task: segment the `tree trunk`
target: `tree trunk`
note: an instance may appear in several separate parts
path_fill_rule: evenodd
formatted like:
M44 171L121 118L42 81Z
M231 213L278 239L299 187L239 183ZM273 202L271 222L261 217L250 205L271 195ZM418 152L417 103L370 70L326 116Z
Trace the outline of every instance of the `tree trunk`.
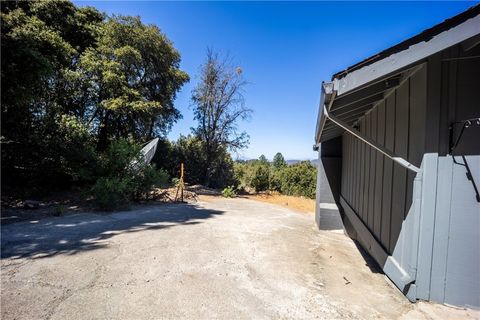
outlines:
M208 187L210 187L211 171L212 153L211 148L208 142L207 142L205 147L206 161L204 173L204 182L203 184Z

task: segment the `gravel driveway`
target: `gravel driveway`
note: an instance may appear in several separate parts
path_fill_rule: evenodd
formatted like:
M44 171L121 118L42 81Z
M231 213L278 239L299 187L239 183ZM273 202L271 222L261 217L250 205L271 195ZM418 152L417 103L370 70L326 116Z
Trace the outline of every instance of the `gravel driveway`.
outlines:
M321 318L362 319L411 317L424 318L431 312L435 315L442 314L444 307L424 307L420 304L412 305L395 289L389 284L371 261L363 257L353 242L339 232L317 230L312 216L264 203L243 199L225 199L219 198L192 204L144 206L128 211L105 215L89 213L10 224L2 227L1 294L1 319L151 319L166 318L211 319ZM459 311L461 316L469 316L468 311Z

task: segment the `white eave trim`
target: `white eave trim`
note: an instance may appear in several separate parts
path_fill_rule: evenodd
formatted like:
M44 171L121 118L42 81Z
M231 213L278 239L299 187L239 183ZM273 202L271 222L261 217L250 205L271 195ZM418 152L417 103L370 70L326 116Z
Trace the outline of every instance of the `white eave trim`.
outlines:
M400 52L391 55L381 60L354 71L339 79L333 79L334 87L338 96L368 83L405 67L470 38L480 34L480 15L478 15L454 27L435 36L427 42L419 42Z
M320 138L326 119L323 113L325 103L333 102L333 100L331 96L334 92L333 87L333 83L331 82L322 82L321 87L321 95L320 100L319 111L317 117L317 122L315 136L315 146L319 147L318 146L320 139ZM329 97L330 101L327 101L327 96Z

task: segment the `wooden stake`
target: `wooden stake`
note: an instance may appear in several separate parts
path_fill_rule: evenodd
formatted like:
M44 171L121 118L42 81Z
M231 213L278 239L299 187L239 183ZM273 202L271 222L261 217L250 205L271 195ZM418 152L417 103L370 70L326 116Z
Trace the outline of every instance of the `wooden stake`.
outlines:
M181 163L181 175L180 179L181 191L181 202L185 201L184 200L183 198L184 182L184 165L185 164Z
M180 199L182 203L184 200L184 196L183 198L184 192L184 165L185 164L181 163L180 172L180 177L176 192L175 201L176 202L178 198L178 194L180 190Z

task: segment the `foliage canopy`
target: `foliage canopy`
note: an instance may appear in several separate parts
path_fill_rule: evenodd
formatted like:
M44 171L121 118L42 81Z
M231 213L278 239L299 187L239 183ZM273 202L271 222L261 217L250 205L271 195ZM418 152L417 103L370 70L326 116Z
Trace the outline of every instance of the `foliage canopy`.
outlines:
M2 153L2 186L20 185L32 188L62 187L66 183L78 180L98 152L104 151L113 140L129 137L142 142L154 136L165 135L181 115L173 104L177 92L190 77L180 69L180 55L169 40L156 26L143 24L138 17L120 16L109 17L90 7L80 8L68 1L21 1L1 2L1 45L2 53L1 92L2 131L1 135Z
M239 188L257 192L270 190L280 192L287 195L302 196L310 198L315 198L316 182L316 168L308 161L304 161L291 165L287 165L283 157L279 157L280 153L277 154L271 164L263 156L256 160L252 160L245 162L239 162L235 163L235 177L238 182Z

